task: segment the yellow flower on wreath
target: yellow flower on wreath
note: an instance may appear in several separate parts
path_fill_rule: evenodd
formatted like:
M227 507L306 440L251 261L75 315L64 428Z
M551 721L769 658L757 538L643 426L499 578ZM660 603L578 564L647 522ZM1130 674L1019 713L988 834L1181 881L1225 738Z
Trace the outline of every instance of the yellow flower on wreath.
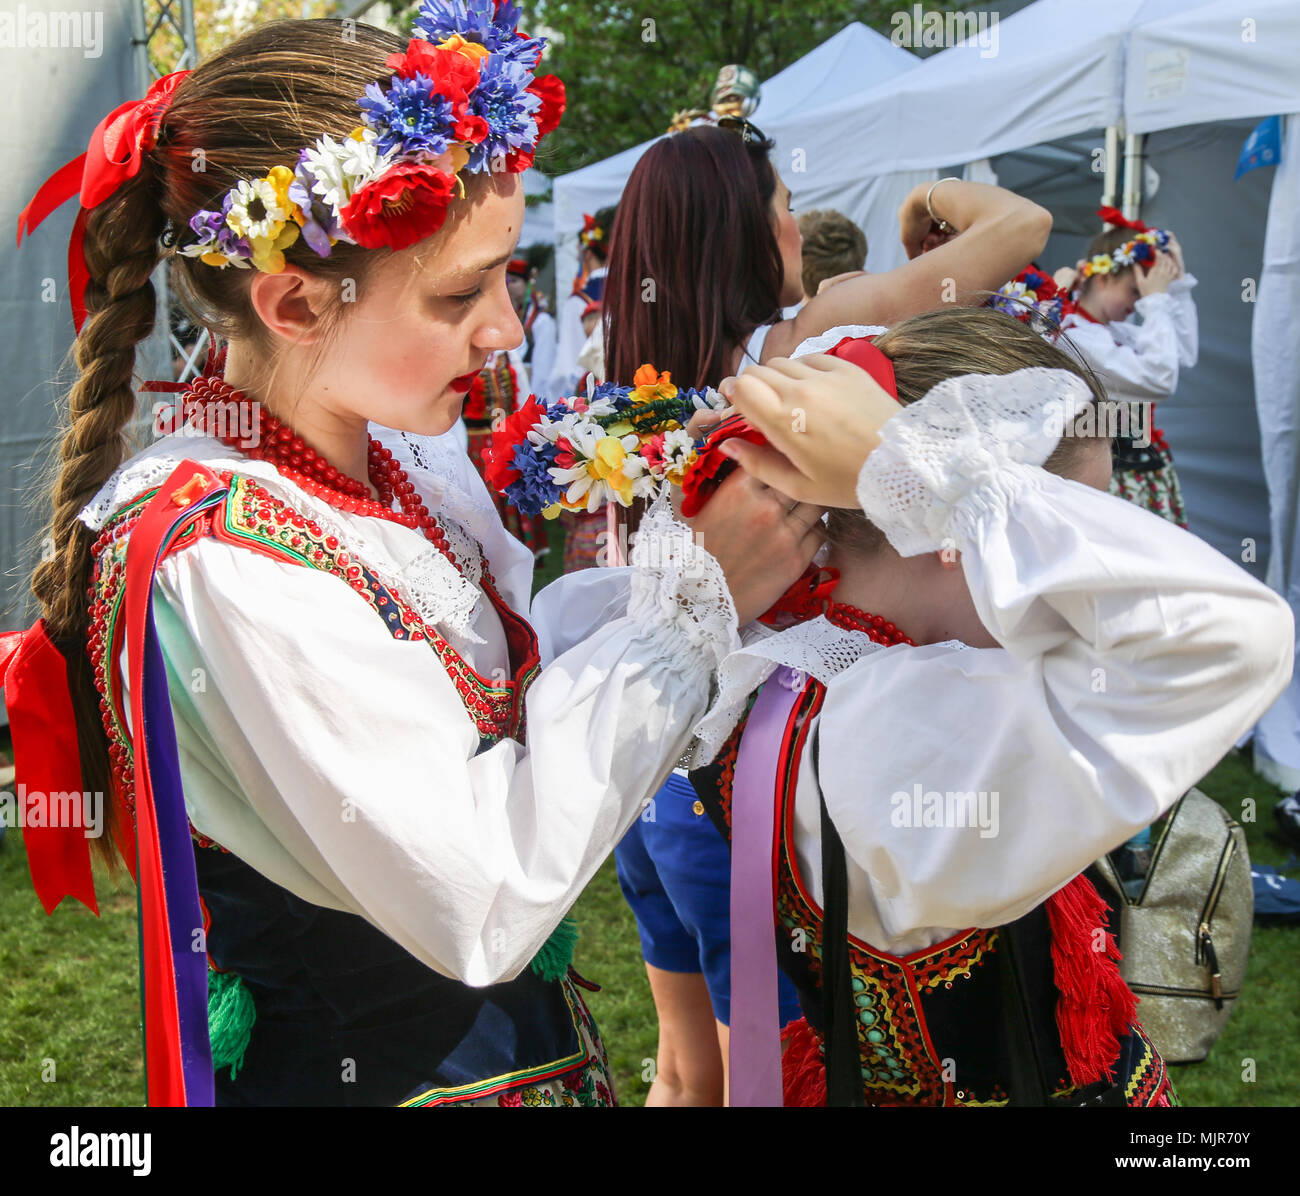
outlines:
M633 479L624 476L622 467L627 458L627 451L619 438L607 435L597 442L593 459L587 465L588 472L595 478L605 482L612 490L618 492L625 505L630 505L633 500Z

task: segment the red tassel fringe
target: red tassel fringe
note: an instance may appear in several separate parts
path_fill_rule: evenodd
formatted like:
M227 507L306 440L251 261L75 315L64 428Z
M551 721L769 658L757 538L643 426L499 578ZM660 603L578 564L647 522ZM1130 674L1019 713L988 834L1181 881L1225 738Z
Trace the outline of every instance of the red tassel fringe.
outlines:
M1081 874L1047 900L1046 906L1052 937L1051 949L1056 985L1060 993L1055 1014L1065 1057L1072 1081L1081 1088L1111 1077L1119 1055L1120 1041L1135 1019L1137 999L1119 974L1118 962L1122 957L1106 925L1108 907L1089 880ZM1104 934L1104 950L1093 949L1097 930Z
M787 1025L782 1031L783 1102L785 1107L826 1107L826 1074L820 1051L820 1043L806 1020L802 1018Z

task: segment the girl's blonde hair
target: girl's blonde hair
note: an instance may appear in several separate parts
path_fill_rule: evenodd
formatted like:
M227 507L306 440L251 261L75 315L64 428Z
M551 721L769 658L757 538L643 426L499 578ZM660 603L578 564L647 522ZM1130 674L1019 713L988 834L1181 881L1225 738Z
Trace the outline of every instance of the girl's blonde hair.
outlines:
M933 310L904 320L876 338L875 345L893 362L898 400L904 407L921 399L939 382L965 374L1008 374L1020 369L1036 367L1064 369L1085 380L1092 394L1092 404L1106 401L1105 389L1091 369L1078 357L1050 343L1015 318L987 307L951 307ZM858 555L870 555L885 543L884 534L859 511L835 508L828 517L828 537L837 548ZM1085 446L1095 435L1064 435L1042 467L1051 472L1067 476L1077 468ZM1084 431L1097 425L1081 412L1077 428Z

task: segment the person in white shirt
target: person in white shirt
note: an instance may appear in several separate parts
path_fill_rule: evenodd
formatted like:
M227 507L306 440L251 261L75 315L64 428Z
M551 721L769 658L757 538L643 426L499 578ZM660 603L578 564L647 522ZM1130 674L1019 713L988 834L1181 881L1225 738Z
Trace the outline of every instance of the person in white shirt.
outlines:
M722 389L767 445L731 440L719 447L746 471L792 495L830 507L831 548L808 604L774 628L754 627L720 669L718 698L698 727L693 763L718 762L691 777L735 837L746 817L777 828L775 907L783 965L796 980L809 1024L786 1036L787 1099L826 1104L822 1057L839 1059L826 1034L845 1005L823 985L831 947L822 938L824 853L842 849L846 870L848 1055L860 1102L890 1105L1024 1103L1035 1082L1068 1103L1169 1104L1169 1083L1103 935L1101 898L1081 874L1094 860L1164 813L1225 754L1289 681L1295 625L1287 605L1233 562L1173 524L1107 494L1110 448L1089 409L1106 394L1076 361L1006 314L949 308L913 318L874 338L900 401L855 365L816 353L752 368ZM1012 941L1039 1063L1018 1071L1003 984ZM742 777L760 736L774 736L770 769L754 779L759 803L746 806ZM771 934L772 899L749 902ZM784 687L788 694L775 722L762 721Z
M1116 421L1116 458L1110 491L1186 528L1186 512L1169 445L1154 421L1156 402L1174 397L1182 371L1195 366L1198 356L1198 320L1192 292L1197 280L1186 269L1180 245L1175 236L1126 219L1114 208L1099 213L1116 224L1092 240L1086 257L1072 269L1057 271L1056 281L1072 292L1059 328L1105 384ZM1158 236L1164 247L1139 239ZM1134 260L1135 252L1148 260Z
M557 344L549 387L550 394L556 398L572 395L583 369L579 362L579 356L587 339L583 326L583 313L591 302L602 302L608 261L617 209L616 205L602 209L594 216L584 214L584 228L580 234L582 248L580 276L575 280L573 291L565 300L560 312Z

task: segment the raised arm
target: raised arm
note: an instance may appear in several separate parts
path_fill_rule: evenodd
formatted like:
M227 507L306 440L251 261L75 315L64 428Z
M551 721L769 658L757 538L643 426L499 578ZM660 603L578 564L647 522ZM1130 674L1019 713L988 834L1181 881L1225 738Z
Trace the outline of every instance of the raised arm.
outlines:
M839 325L892 325L903 318L950 303L979 302L979 292L996 289L1041 253L1052 227L1049 211L1000 187L949 179L934 187L930 202L935 215L958 230L952 238L929 252L920 252L932 225L925 201L932 184L921 184L908 195L899 212L902 241L911 261L891 271L847 280L811 298L792 321L782 322L769 336L767 357L787 354L800 342Z

